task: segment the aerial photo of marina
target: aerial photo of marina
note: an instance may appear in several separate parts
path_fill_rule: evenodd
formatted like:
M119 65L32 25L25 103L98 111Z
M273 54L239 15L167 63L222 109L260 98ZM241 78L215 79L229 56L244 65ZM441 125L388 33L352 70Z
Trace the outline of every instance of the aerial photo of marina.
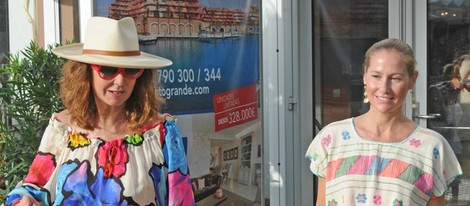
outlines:
M260 19L259 0L112 0L100 0L95 2L95 15L119 19L126 17L132 17L135 21L142 51L164 57L173 61L173 65L159 70L160 74L159 85L162 91L185 88L200 89L205 92L178 95L162 92L161 95L167 99L167 106L163 109L174 114L188 114L213 112L212 96L239 88L259 83L260 77Z

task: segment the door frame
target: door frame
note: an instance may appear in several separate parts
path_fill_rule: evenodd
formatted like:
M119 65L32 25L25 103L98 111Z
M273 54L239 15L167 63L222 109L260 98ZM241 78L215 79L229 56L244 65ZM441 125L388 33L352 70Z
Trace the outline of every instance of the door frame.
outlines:
M401 39L408 43L414 51L416 60L417 62L416 69L419 73L415 88L408 93L403 109L408 118L412 119L422 127L427 127L427 121L424 119L414 118L418 115L423 115L427 114L427 0L415 0L411 1L405 0L389 0L389 37Z

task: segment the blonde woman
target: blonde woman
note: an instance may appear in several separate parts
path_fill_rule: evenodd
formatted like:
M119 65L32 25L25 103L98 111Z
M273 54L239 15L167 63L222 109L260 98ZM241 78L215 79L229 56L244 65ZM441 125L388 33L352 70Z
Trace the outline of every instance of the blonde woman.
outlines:
M418 73L415 69L416 62L412 49L403 41L396 39L385 39L374 44L365 54L363 79L370 108L366 113L359 116L331 123L321 130L312 142L307 151L306 156L311 162L310 169L318 178L318 194L317 205L417 205L440 206L445 205L445 194L451 181L463 173L451 148L444 137L437 133L426 128L421 127L404 115L402 111L405 98L407 94L415 85Z

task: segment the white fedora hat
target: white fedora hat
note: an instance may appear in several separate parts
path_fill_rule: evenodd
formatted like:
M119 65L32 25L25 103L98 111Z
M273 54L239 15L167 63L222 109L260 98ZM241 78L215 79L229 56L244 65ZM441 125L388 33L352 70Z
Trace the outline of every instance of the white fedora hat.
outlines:
M139 46L136 28L134 21L130 16L119 20L116 20L104 17L91 17L87 24L84 42L66 45L52 49L53 53L61 57L72 60L85 63L116 67L133 68L138 68L155 69L172 65L172 61L167 59L140 51Z

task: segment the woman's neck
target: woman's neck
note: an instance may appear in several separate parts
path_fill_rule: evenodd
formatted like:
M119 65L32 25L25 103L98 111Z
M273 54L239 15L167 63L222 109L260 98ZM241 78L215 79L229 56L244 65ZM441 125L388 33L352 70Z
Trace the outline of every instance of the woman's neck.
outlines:
M387 142L399 142L408 137L415 129L417 125L409 119L402 113L395 115L391 116L383 115L375 115L369 112L356 118L355 119L355 123L356 129L361 136L368 139L376 141Z
M92 136L101 138L106 139L110 139L121 138L127 135L132 135L133 133L132 129L128 126L128 120L125 112L123 108L107 108L105 109L98 109L98 115L97 119L96 124L91 132Z

